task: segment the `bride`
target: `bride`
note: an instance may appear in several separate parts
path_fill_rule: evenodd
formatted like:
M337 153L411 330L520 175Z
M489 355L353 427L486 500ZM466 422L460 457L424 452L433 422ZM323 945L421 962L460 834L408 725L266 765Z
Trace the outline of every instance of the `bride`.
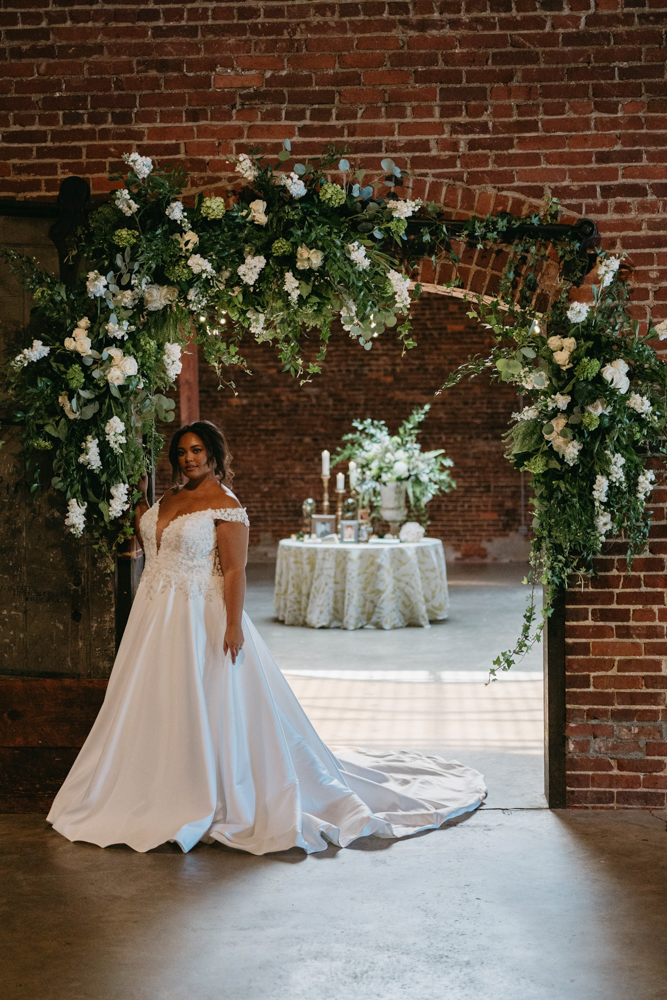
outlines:
M442 825L445 820L477 808L487 794L481 774L454 761L403 751L381 752L344 748L335 757L319 738L249 617L243 611L249 518L230 489L229 451L216 425L199 420L176 431L168 451L176 480L185 477L185 485L173 489L150 508L145 500L137 510L137 528L146 556L146 565L98 717L50 811L48 820L65 838L106 846L121 842L142 853L170 840L188 852L197 842L220 842L256 855L298 847L309 853L324 850L329 842L342 846L368 834L391 839Z

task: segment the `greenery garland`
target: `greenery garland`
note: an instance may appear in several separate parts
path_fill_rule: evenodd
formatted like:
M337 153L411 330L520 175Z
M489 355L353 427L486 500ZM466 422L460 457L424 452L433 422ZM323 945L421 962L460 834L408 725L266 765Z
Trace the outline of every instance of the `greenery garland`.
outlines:
M397 196L405 175L388 157L380 163L385 177L367 185L365 171L353 171L343 151L328 147L321 156L281 174L254 149L234 160L241 184L221 197L198 196L187 207L179 197L188 179L180 168L156 170L150 158L133 153L124 157L129 169L109 202L95 208L72 253L87 261L87 272L70 288L26 257L4 252L22 271L26 288L33 293L31 344L6 364L6 386L20 424L34 493L47 478L68 499L67 527L76 537L86 533L108 554L129 533L138 479L155 462L162 443L155 422L172 420L174 404L164 395L181 369L181 346L193 338L222 378L233 364L247 369L240 350L244 336L274 343L285 370L305 379L319 372L334 317L368 351L376 337L394 327L405 349L413 348L408 311L421 286L411 284L412 273L425 257L446 256L457 265L449 224L440 205ZM495 343L489 358L470 358L442 388L482 372L514 384L529 404L516 415L508 435L508 456L515 466L532 474L535 488L533 579L547 584L547 614L556 588L566 585L573 573L590 573L605 536L624 532L629 556L645 547L649 521L644 505L652 484L649 456L664 453L667 378L650 341L667 335L664 323L642 335L626 311L629 289L618 258L603 256L592 307L569 301L570 288L584 276L576 237L540 242L525 235L527 219L504 214L466 220L462 239L471 246L509 249L497 300L488 305L479 297L469 312L491 330ZM560 284L545 316L536 311L537 274L555 247L560 265ZM533 633L536 610L531 599L517 648L498 657L495 668L507 668L539 635L543 621ZM320 343L314 357L306 358L311 337ZM552 201L545 221L558 217L558 204ZM287 140L278 164L292 157Z

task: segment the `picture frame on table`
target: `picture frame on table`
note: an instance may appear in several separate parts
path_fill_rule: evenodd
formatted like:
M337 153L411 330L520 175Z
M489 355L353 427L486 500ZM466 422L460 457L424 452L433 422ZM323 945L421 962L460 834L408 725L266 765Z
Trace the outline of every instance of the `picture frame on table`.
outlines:
M332 534L336 533L336 514L323 514L321 515L313 515L311 518L311 534L320 539Z
M356 520L341 520L340 527L340 541L343 543L357 543L359 540L359 522Z

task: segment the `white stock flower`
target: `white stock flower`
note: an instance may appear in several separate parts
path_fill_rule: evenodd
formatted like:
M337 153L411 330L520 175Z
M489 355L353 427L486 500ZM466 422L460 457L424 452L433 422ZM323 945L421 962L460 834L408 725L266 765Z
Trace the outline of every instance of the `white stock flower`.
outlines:
M68 501L68 512L64 523L75 537L81 537L85 527L85 512L87 508L87 503L80 504L76 499L73 498Z
M135 326L130 326L126 319L119 324L112 322L107 323L105 326L107 333L110 337L121 340L127 339L128 334L134 330Z
M96 270L88 272L86 286L90 298L103 297L107 284L107 279Z
M517 378L520 384L525 388L529 390L536 388L535 377L537 374L541 374L538 369L530 368L527 367L522 369Z
M605 452L610 459L609 481L616 484L621 484L625 483L625 474L623 470L626 460L620 453L612 453L609 449Z
M644 500L647 494L652 491L655 480L655 473L651 470L646 470L641 472L638 478L637 495L640 500Z
M550 397L550 403L551 405L562 411L567 409L567 407L571 401L571 396L558 393Z
M163 361L169 381L173 381L182 370L181 351L181 347L178 343L169 342L164 345Z
M208 300L206 296L200 288L193 287L189 291L187 297L190 310L194 312L198 312L205 309Z
M249 204L250 215L248 220L262 226L266 225L268 221L268 216L266 212L267 203L259 198Z
M604 398L599 398L593 403L586 406L586 410L598 416L611 412L612 407L608 404Z
M667 319L663 320L654 327L654 333L657 334L659 340L663 340L667 338Z
M512 414L512 418L517 421L526 421L536 419L539 415L539 410L537 406L533 406L531 407L527 407L522 410Z
M581 443L573 439L565 442L565 444L560 449L565 461L568 465L573 466L578 461L578 457L582 447Z
M246 154L240 154L236 163L236 172L240 173L243 178L251 183L257 176L259 171L253 160Z
M592 491L592 494L595 500L600 503L605 503L607 500L609 481L605 476L598 474Z
M303 181L296 173L293 172L288 175L283 175L281 183L286 186L293 198L298 199L306 195L307 191L306 187Z
M283 288L288 294L292 304L296 305L299 294L299 288L300 284L298 279L294 277L292 271L288 270L285 274Z
M259 340L263 339L262 335L264 331L266 315L249 308L247 315L250 320L250 332Z
M648 398L637 393L633 393L626 402L626 406L633 409L638 413L644 415L649 414L652 410L652 406Z
M394 218L402 218L406 219L412 216L415 211L422 205L421 199L412 200L406 199L400 199L395 201L394 200L387 202L387 206Z
M67 417L71 420L79 418L79 414L73 410L67 393L64 393L58 396L58 402L63 409Z
M214 268L208 260L200 255L194 254L189 257L186 264L191 268L194 274L204 274L208 276L213 276L215 273Z
M573 323L576 324L584 322L589 314L590 308L588 304L579 302L574 302L569 307L566 314L568 319Z
M129 488L127 484L119 483L111 486L111 501L109 505L109 518L114 519L120 517L122 513L126 511L130 505L128 494Z
M621 261L619 257L612 256L603 260L598 269L598 275L600 279L600 285L604 288L611 284L619 268Z
M34 339L32 343L31 347L23 349L14 359L13 366L17 368L21 368L31 362L37 361L47 356L52 348L44 346L42 341Z
M259 255L257 256L246 256L244 264L240 265L237 269L237 273L241 278L243 282L253 286L261 271L266 264L266 257Z
M165 286L154 284L149 284L143 290L143 295L144 301L147 311L158 311L175 302L178 298L179 290L173 286Z
M126 442L125 429L125 424L118 416L114 416L107 421L105 428L105 435L110 448L117 454L121 454L122 450L121 445Z
M141 296L140 290L134 288L115 293L113 297L113 304L115 308L132 308Z
M128 217L130 217L138 211L139 206L131 197L129 190L125 189L120 189L115 192L115 196L114 198L116 206L122 213Z
M102 468L101 458L98 445L99 441L91 435L88 435L82 445L83 452L78 459L79 463L90 468L93 472Z
M350 258L355 264L359 270L365 270L369 268L371 263L366 254L366 248L356 241L348 245L348 250L350 254Z
M630 383L629 379L626 374L629 368L628 364L622 359L619 358L603 367L601 374L610 384L622 394L624 394L628 391Z
M148 157L143 157L135 152L131 154L124 154L123 158L134 171L137 176L141 179L145 179L149 175L153 168L152 160Z
M199 242L199 237L194 231L190 230L181 235L173 233L172 240L178 244L182 252L185 253L190 252Z
M611 528L613 524L611 515L606 511L601 511L597 516L595 521L596 529L602 541Z
M410 279L406 276L392 269L387 272L387 277L392 286L394 293L396 305L399 312L404 313L408 312L410 305L410 298L409 287Z
M184 207L181 201L177 200L170 203L164 213L173 221L180 222L184 220L185 216L185 212Z

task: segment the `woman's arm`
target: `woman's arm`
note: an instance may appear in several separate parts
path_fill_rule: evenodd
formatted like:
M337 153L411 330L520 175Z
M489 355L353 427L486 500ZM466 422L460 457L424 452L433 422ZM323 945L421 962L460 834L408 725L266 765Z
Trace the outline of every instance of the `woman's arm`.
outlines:
M224 591L227 614L227 623L224 642L224 654L230 653L234 664L244 642L244 638L241 624L246 585L245 570L247 555L249 531L247 527L239 522L218 521L217 534L218 549L221 567L224 577Z
M144 513L149 509L149 505L147 497L147 492L148 478L144 475L139 481L136 488L142 493L142 497L137 506L135 514L135 533L143 549L143 544L140 532L140 520Z

